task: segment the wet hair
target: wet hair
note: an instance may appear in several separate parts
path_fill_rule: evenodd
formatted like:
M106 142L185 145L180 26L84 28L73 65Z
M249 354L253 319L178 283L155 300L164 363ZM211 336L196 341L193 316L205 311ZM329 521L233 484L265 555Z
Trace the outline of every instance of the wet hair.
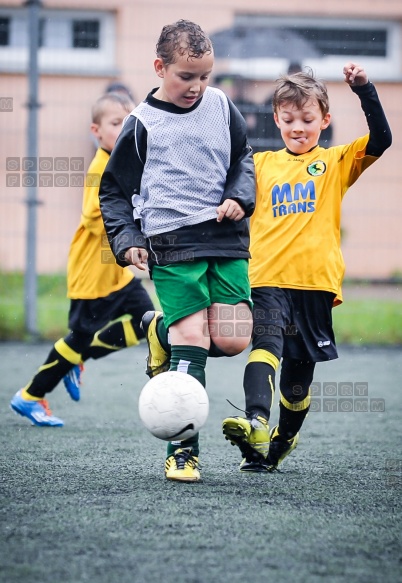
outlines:
M311 70L307 70L288 75L282 75L276 82L272 105L274 113L280 106L286 103L293 103L298 109L302 109L307 102L312 99L317 101L323 117L329 112L329 100L326 86L323 81L316 79Z
M129 114L133 109L135 105L131 98L127 95L122 93L117 93L109 92L100 96L95 103L92 108L92 123L99 124L105 112L105 105L111 102L115 103L120 104L125 111Z
M199 25L187 20L182 19L172 24L164 26L162 30L156 46L156 55L163 60L164 65L173 64L178 56L188 55L188 59L201 58L206 54L213 54L212 42Z

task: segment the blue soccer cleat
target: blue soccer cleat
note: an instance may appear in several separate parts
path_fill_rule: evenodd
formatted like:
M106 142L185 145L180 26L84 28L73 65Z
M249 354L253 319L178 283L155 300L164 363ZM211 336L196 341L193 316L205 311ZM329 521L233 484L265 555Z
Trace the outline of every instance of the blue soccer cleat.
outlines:
M62 420L54 416L49 408L48 403L45 399L38 401L23 399L21 395L22 389L15 394L10 403L10 407L18 414L27 418L31 421L33 425L55 427L61 427L65 424Z
M63 378L63 382L67 391L72 399L75 401L80 401L80 388L82 383L81 378L82 373L84 369L84 365L81 363L78 365L74 365L70 370Z

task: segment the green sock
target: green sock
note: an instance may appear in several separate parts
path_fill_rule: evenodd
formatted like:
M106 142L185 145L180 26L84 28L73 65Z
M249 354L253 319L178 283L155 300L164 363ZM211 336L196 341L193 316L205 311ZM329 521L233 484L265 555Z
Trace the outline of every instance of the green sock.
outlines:
M208 354L208 350L195 346L179 346L175 345L171 347L171 359L170 370L183 372L189 374L195 378L205 387L206 385L205 370ZM167 457L171 456L177 448L186 448L191 447L195 456L199 456L199 433L194 436L186 440L182 441L169 442L167 448Z
M167 458L171 456L178 449L191 448L194 456L199 456L199 432L192 437L183 441L169 442L167 446Z

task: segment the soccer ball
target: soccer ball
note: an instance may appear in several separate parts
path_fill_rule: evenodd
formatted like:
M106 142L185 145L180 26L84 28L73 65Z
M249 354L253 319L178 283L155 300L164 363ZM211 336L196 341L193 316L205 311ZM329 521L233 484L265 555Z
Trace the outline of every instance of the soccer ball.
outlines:
M206 391L200 382L190 375L176 371L167 371L153 377L142 389L139 399L139 415L146 428L157 438L168 441L181 441L192 437L200 430L207 420L209 409L209 399Z

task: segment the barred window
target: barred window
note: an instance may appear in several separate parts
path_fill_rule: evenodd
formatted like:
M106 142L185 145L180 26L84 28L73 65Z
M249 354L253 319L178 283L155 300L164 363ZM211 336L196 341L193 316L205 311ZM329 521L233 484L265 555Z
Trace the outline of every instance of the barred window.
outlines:
M72 24L73 25L72 30L73 35L72 46L75 48L82 48L95 49L99 48L99 40L100 24L98 20L74 20Z
M401 69L400 60L401 28L399 23L396 19L352 18L347 19L296 15L286 16L249 13L237 13L232 27L213 33L216 38L217 58L230 59L230 71L247 79L273 80L286 69L290 62L296 61L304 67L310 67L318 77L322 77L328 81L339 80L339 75L346 60L360 59L370 73L371 80L395 80L399 78Z
M378 57L386 58L387 54L387 30L378 28L374 29L356 29L350 28L346 29L334 28L312 28L292 27L292 30L297 33L312 44L321 54L326 55L346 56L351 55L359 56Z
M45 72L72 74L85 74L89 71L97 71L109 76L116 74L115 62L116 56L116 34L115 15L112 11L100 10L70 10L48 9L42 7L39 13L38 45L40 49L40 59L39 66L41 71ZM31 27L30 16L27 10L23 7L13 8L6 8L0 7L0 68L4 71L25 72L28 63Z

